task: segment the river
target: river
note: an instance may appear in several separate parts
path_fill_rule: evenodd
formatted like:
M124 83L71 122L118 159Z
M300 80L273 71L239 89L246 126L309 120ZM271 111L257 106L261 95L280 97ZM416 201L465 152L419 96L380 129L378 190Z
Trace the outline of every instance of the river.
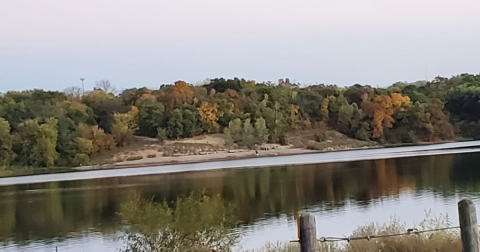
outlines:
M371 160L364 160L343 162L337 161L312 164L304 164L244 169L209 169L185 173L159 174L95 178L86 178L80 173L60 174L70 178L59 181L32 183L20 183L14 178L0 180L4 185L0 187L0 250L8 252L29 251L42 252L59 250L72 252L97 251L112 252L121 247L123 243L117 239L121 232L122 224L117 214L121 205L133 190L140 192L143 197L170 200L195 190L205 189L208 194L221 194L224 199L236 204L236 212L241 222L239 230L245 233L241 243L244 248L256 248L268 241L287 241L296 239L296 224L294 217L296 211L302 210L314 213L317 218L318 236L339 236L348 235L358 226L373 221L388 222L393 215L412 227L424 218L427 211L434 215L448 214L453 225L458 223L456 209L458 200L468 198L480 205L480 154L477 149L464 149L463 153L451 150L415 150L425 154L412 157L402 157L401 153L382 158L373 154L384 153L387 149L372 150ZM342 155L353 156L356 152L343 152ZM330 153L329 158L339 154Z

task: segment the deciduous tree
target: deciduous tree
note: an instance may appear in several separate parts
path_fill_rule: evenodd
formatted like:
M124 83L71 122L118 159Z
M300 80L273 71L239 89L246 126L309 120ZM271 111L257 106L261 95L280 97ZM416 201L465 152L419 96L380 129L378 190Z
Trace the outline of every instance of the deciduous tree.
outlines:
M115 122L112 128L112 133L115 137L118 146L122 146L126 144L133 135L138 129L137 119L138 113L138 109L133 105L132 108L129 112L125 113L115 113L114 118Z
M207 132L210 133L217 133L219 130L219 124L216 122L220 119L218 118L223 115L223 112L218 110L217 103L211 103L204 101L197 109L202 119L207 125Z

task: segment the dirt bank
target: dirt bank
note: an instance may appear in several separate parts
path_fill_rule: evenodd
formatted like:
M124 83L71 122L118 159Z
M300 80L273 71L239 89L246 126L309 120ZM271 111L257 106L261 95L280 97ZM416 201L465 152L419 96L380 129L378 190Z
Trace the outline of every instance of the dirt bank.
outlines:
M281 156L328 151L356 149L373 145L370 143L348 138L344 135L334 131L328 131L326 141L319 143L315 146L315 150L307 149L308 145L314 143L314 130L295 131L295 133L289 136L290 145L285 146L281 146L277 144L265 144L255 147L254 150L244 149L231 149L226 147L224 136L220 134L205 135L173 141L167 141L161 145L156 139L142 137L138 137L135 144L126 148L112 152L108 155L104 155L94 159L91 166L86 166L75 168L81 170L87 170L136 167L155 166L171 164L182 164L226 160L232 160L258 157Z

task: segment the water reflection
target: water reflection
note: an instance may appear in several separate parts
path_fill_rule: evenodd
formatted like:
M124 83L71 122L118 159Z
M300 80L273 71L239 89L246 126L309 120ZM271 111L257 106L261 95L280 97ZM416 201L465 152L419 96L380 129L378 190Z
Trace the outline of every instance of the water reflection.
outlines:
M251 235L245 239L250 241L253 234L258 243L266 241L258 234L264 234L267 229L276 230L276 226L287 230L278 230L278 236L292 228L293 217L296 211L303 209L327 216L334 212L339 219L333 218L323 225L335 225L356 218L355 213L367 213L377 217L383 211L390 211L383 215L391 215L397 209L409 208L428 209L428 206L414 204L430 204L439 205L438 200L455 201L457 193L468 193L475 196L480 187L480 170L475 167L480 161L480 154L465 154L406 158L284 167L235 170L196 172L191 173L114 178L0 187L0 239L5 245L34 243L39 241L55 243L78 239L78 234L92 232L107 237L114 237L121 225L117 214L132 188L141 193L142 197L171 201L194 190L206 189L209 195L219 194L236 205L236 212L244 227ZM343 231L346 235L353 228L349 226L347 231Z

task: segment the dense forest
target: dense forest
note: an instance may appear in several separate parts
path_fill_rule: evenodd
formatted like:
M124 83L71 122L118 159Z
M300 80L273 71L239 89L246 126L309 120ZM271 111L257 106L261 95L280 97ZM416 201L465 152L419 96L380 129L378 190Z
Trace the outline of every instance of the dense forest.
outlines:
M359 85L343 88L332 85L315 85L303 87L288 80L281 80L277 83L259 83L243 79L212 79L201 85L191 85L183 81L161 86L157 89L140 88L128 89L118 93L108 80L97 82L95 90L83 93L81 88L75 87L66 88L64 92L36 90L18 92L12 91L0 95L0 166L44 167L61 166L76 166L88 163L91 156L106 150L130 144L134 135L155 137L161 140L188 137L209 133L224 133L229 145L251 147L266 142L288 144L287 134L292 131L306 129L317 129L321 131L328 127L353 138L384 143L411 143L421 141L451 140L456 137L480 139L480 75L463 74L449 78L438 77L428 82L396 83L387 88L377 88Z

